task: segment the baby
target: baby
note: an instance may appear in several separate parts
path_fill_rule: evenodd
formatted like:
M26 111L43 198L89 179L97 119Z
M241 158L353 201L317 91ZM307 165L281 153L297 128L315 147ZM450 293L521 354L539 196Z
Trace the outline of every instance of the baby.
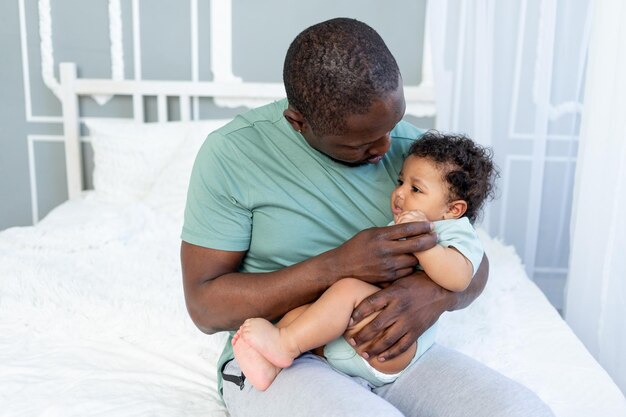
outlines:
M483 248L472 225L486 200L493 197L495 180L498 176L498 169L493 165L491 152L462 135L447 135L432 130L427 132L411 146L391 198L392 224L420 221L433 221L438 239L437 245L430 249L415 253L420 268L437 284L451 291L462 291L466 289L483 258ZM435 326L424 332L410 348L394 358L382 361L365 353L361 356L354 348L352 336L377 316L376 312L356 324L351 323L351 315L355 307L363 300L381 288L355 278L344 278L329 287L314 303L301 306L289 312L275 325L261 317L246 320L232 339L235 357L246 377L257 390L266 390L282 369L290 366L294 359L303 353L323 346L323 351L315 350L324 356L333 367L349 375L362 377L375 387L394 382L407 367L419 359L434 344Z

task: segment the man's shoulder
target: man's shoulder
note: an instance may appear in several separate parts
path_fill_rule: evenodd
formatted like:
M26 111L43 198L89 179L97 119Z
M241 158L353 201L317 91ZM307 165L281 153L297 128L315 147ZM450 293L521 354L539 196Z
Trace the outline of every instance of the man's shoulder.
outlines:
M227 136L242 130L259 128L266 124L276 125L283 120L283 112L287 106L286 98L262 106L245 111L237 115L228 123L215 132L219 132L222 136Z
M426 130L417 127L407 121L401 120L394 128L391 132L392 143L390 151L388 153L391 158L395 160L399 160L401 165L412 143L417 139L422 136Z
M284 119L282 113L286 105L286 100L281 100L244 112L236 116L229 122L223 126L209 134L201 152L219 152L234 151L239 147L247 148L250 142L254 143L258 145L262 138L268 139L272 139L276 136L271 132L277 132L284 129L283 123Z

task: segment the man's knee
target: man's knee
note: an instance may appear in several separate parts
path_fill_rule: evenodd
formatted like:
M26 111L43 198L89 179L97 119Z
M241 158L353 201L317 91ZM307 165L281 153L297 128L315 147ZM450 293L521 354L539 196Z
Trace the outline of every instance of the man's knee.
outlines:
M512 382L498 392L493 392L489 399L486 400L481 408L482 415L487 415L495 417L554 417L554 413L534 392L522 385L515 382Z
M228 409L233 417L273 416L278 417L296 416L301 417L333 416L352 417L404 417L399 411L386 401L372 393L354 380L334 370L323 360L310 354L306 354L295 360L293 366L283 370L267 391L263 392L256 391L245 382L243 390L236 384L224 382L224 399ZM227 372L236 374L240 372L237 364L233 363L226 367Z
M393 384L379 388L378 393L407 415L449 415L511 417L553 417L552 411L537 395L525 386L464 355L436 344L427 352Z

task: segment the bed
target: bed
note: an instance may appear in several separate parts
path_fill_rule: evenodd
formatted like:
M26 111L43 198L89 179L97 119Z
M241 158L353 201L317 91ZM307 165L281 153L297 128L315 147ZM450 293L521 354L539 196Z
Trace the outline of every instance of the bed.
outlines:
M191 95L234 97L241 92L232 86L209 83L108 81L77 79L75 66L66 63L61 70L69 200L56 208L35 226L8 229L0 233L0 416L229 416L216 391L216 362L226 334L205 335L196 328L187 315L182 292L179 247L186 186L194 156L207 133L223 124L224 120L191 121L190 102ZM465 310L443 315L437 342L471 356L534 390L561 417L590 416L626 416L626 399L526 274L513 248L479 230L492 266L489 283L480 298ZM78 117L78 96L94 94L131 94L136 108L145 94L157 97L160 115L164 114L165 97L179 96L181 121L142 124L131 120L89 120ZM85 122L94 151L94 190L83 191L80 122ZM260 89L250 95L269 101L281 91Z

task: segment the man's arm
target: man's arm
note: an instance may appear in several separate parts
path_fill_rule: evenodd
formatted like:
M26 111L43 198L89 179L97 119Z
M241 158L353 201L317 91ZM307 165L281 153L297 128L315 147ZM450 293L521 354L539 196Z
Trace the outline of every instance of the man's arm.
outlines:
M327 287L332 279L329 269L323 259L311 260L271 273L236 273L246 252L233 252L210 249L182 242L181 253L184 292L188 311L193 321L203 332L210 333L225 330L234 330L248 317L261 317L271 320L277 319L286 312L308 302ZM297 282L291 278L297 276Z
M387 283L410 274L417 261L412 253L433 247L436 241L430 222L419 222L364 230L337 248L281 270L265 273L243 273L237 272L246 252L232 252L210 249L183 242L181 246L181 258L185 298L190 316L196 325L203 331L209 333L225 330L235 330L246 318L257 317L275 320L294 308L313 301L327 288L342 277L354 277L373 284Z
M391 359L410 347L424 331L433 325L443 312L456 310L464 308L470 304L482 293L488 279L489 263L485 254L473 280L464 292L451 292L441 287L428 278L423 272L418 272L397 280L390 285L364 300L354 311L352 317L356 323L376 311L381 311L376 318L367 325L353 338L357 344L357 350L361 353L366 352L370 357L377 356L381 359Z

